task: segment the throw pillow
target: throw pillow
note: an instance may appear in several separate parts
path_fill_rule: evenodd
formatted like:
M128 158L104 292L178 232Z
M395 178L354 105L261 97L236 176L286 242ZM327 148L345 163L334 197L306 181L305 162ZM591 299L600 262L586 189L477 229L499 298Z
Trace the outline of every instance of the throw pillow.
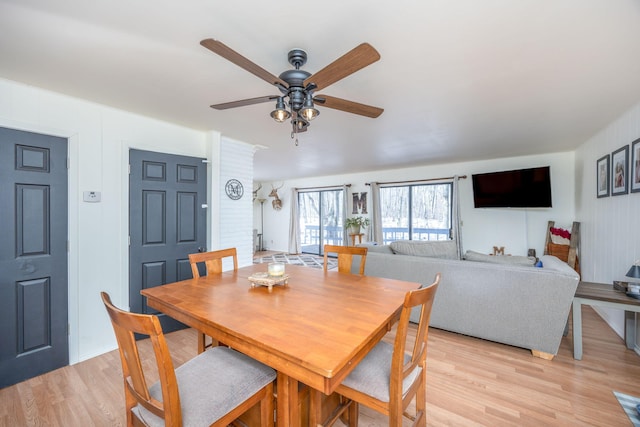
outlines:
M437 241L420 241L403 240L391 242L390 246L394 253L402 255L408 255L426 257L448 259L458 259L456 245L453 240Z
M505 264L517 265L530 266L534 266L536 262L536 257L514 256L501 255L495 256L481 253L469 250L467 250L464 257L466 260L492 263Z
M362 243L364 244L359 244L356 246L361 247L367 247L369 253L373 253L394 254L392 250L389 245L379 245L367 243Z

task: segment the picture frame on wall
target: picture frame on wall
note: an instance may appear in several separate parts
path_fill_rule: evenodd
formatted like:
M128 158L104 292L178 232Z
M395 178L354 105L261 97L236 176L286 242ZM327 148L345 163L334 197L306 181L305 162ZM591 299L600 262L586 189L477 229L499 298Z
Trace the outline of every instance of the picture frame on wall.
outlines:
M609 165L610 155L608 154L597 160L597 197L600 198L609 196Z
M631 143L631 148L632 154L631 159L630 190L632 193L636 192L640 192L640 138Z
M627 194L628 192L628 158L629 146L627 145L613 152L611 156L611 195L613 196Z

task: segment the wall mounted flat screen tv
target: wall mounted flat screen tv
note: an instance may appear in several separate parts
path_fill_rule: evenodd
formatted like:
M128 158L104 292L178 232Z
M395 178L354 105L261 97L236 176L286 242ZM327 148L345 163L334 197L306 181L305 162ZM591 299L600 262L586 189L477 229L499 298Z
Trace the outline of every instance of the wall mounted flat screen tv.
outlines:
M473 195L475 208L552 208L550 173L550 166L533 168L477 174L472 175Z

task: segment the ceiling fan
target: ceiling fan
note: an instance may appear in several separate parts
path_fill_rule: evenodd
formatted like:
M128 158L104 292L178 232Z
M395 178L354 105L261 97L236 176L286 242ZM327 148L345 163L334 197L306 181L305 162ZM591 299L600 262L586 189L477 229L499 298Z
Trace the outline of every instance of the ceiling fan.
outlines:
M288 61L295 69L286 70L277 77L219 41L210 38L200 41L201 45L258 77L279 89L282 94L265 96L211 105L211 108L222 110L276 100L276 107L270 116L279 123L291 118L292 130L291 137L307 130L312 120L319 115L319 111L315 108L316 104L326 107L372 118L378 117L384 110L380 108L321 94L315 95L315 91L323 89L332 84L379 60L381 55L369 44L364 42L314 74L300 69L307 61L307 53L301 49L293 49L288 54Z

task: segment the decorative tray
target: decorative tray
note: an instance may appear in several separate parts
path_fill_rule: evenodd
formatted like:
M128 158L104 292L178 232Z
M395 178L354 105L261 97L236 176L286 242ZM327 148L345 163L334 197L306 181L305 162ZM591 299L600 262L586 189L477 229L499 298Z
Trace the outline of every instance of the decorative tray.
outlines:
M613 289L617 291L624 292L626 293L627 291L628 286L628 282L617 281L613 281Z
M289 275L287 274L282 275L278 276L271 276L267 273L253 273L248 279L251 283L251 287L262 286L267 286L270 293L272 290L273 286L278 285L287 286L288 284Z

